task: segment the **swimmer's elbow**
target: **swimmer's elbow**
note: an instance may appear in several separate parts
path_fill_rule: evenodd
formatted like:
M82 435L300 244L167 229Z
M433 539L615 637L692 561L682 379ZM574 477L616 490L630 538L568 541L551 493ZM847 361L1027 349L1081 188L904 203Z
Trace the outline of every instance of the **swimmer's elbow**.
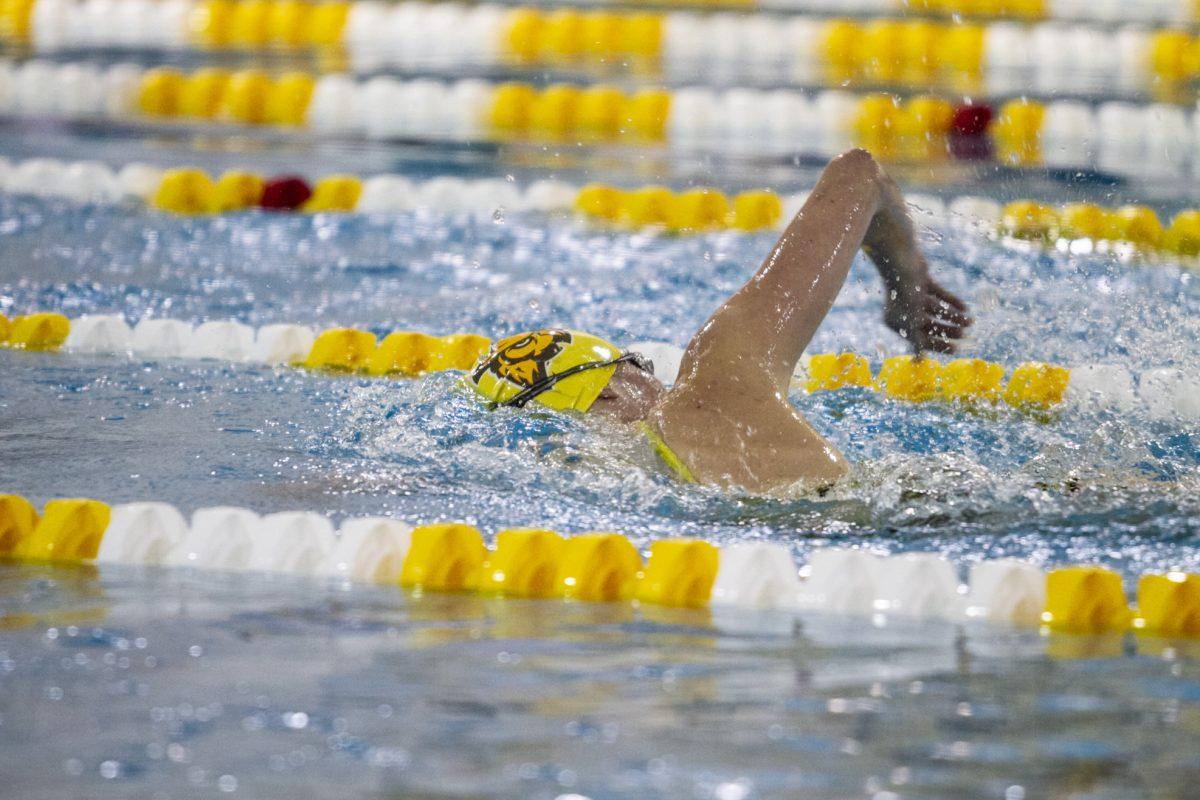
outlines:
M849 165L874 166L876 163L874 158L869 151L864 148L859 147L855 147L844 151L832 159L831 163L844 163Z
M853 148L842 153L832 159L826 169L827 173L835 175L843 179L874 180L878 175L881 169L873 156L867 150L860 148Z

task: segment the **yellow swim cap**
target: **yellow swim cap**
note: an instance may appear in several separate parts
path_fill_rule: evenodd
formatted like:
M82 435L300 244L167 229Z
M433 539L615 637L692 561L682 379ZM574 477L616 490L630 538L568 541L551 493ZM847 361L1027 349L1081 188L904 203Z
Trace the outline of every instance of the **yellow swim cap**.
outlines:
M587 411L613 376L618 361L626 358L614 345L593 335L576 331L551 329L522 333L498 341L467 377L479 394L495 404L523 406L529 399L553 409Z

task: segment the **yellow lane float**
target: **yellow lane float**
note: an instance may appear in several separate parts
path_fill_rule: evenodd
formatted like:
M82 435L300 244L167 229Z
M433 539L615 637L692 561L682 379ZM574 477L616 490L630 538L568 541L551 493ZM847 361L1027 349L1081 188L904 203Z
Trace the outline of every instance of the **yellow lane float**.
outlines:
M110 507L98 500L76 498L51 500L47 504L32 531L17 543L13 555L21 559L39 561L89 561L95 559L102 538L110 520Z
M1043 622L1052 629L1081 633L1123 632L1129 628L1132 618L1126 599L1120 576L1113 571L1100 567L1079 566L1053 570L1047 575L1046 592L1046 607L1042 617Z
M496 536L495 547L482 566L479 587L480 591L497 593L505 596L543 598L556 596L556 582L562 559L564 539L553 531L532 529L502 530Z
M13 555L34 530L38 521L38 515L33 505L22 496L10 494L0 494L0 557Z
M10 348L35 351L46 350L57 350L65 342L70 331L70 322L64 315L56 313L36 313L14 318L8 324L4 345Z
M356 372L366 369L377 347L376 336L368 331L347 328L335 328L324 331L318 335L304 364L305 368L312 369L351 372Z
M472 526L454 523L443 523L417 527L413 530L410 548L401 569L400 586L423 591L446 592L464 591L476 588L486 552L480 532Z

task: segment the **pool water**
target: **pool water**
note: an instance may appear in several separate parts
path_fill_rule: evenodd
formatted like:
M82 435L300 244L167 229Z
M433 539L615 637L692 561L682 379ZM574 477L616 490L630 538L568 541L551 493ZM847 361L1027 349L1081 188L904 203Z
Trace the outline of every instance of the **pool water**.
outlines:
M802 615L662 610L403 595L400 591L258 576L215 576L170 569L0 567L0 738L13 797L285 796L289 788L306 796L597 798L1185 797L1200 766L1197 656L1188 645L1118 638L1040 637L1035 631ZM1072 406L1046 415L898 403L861 390L792 397L813 424L857 463L853 475L827 495L748 498L673 482L639 436L618 426L548 414L484 412L450 372L410 381L339 378L255 366L0 352L0 486L39 503L56 495L171 502L186 512L213 504L347 516L388 513L415 523L463 519L490 533L513 525L622 532L641 545L665 536L784 542L802 562L813 548L835 545L941 552L963 567L983 558L1014 555L1044 564L1103 563L1129 577L1170 568L1200 571L1200 430L1194 421ZM571 221L502 213L488 219L434 214L281 216L256 213L191 220L0 195L0 310L214 319L500 335L547 324L585 329L624 343L654 339L680 345L755 269L774 238L723 233L681 238L599 231ZM936 276L971 303L978 322L962 353L1013 365L1027 360L1195 371L1200 365L1200 294L1196 274L1176 265L1054 251L989 240L979 230L925 219L920 234ZM875 360L903 349L882 323L879 281L862 258L809 352L856 350Z
M622 605L569 605L449 596L404 597L396 590L342 587L258 576L202 576L167 570L11 568L0 571L4 608L28 621L0 637L6 796L26 798L257 797L502 798L865 798L1186 797L1200 763L1194 744L1200 728L1200 661L1189 651L1124 657L1122 640L1075 638L1048 644L1034 632L909 623L875 627L842 618L740 612L634 611Z

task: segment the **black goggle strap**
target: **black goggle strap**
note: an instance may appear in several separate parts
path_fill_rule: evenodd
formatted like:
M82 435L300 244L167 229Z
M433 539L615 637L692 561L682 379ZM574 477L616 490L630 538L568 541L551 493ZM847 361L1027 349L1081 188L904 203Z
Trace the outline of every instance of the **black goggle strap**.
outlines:
M654 372L653 361L638 353L628 352L612 360L580 364L546 378L528 387L506 401L489 403L489 409L494 409L500 406L522 408L533 399L552 388L559 382L569 377L586 371L618 365L622 363L631 363L637 368L650 374Z

